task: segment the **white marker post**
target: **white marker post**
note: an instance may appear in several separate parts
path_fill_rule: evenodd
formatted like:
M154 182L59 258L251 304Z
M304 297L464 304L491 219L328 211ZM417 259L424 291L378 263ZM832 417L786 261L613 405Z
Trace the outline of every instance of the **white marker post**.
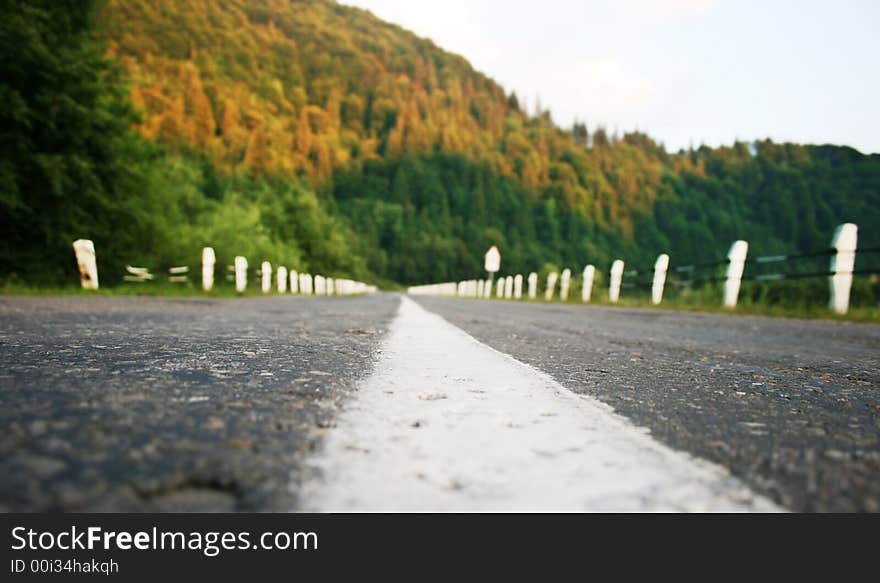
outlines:
M289 273L289 286L291 294L297 294L299 290L299 276L296 270L291 270Z
M569 296L570 283L571 277L571 270L567 268L563 270L561 275L560 288L560 299L563 301L567 301Z
M528 284L528 297L533 300L536 298L537 292L537 288L538 276L536 272L531 272L527 278Z
M311 274L300 274L300 290L303 295L312 295L313 280Z
M491 286L494 278L494 274L500 270L501 255L496 245L492 245L486 252L484 258L484 269L488 272L490 285Z
M595 267L592 265L587 265L584 269L582 275L583 280L582 293L582 302L590 302L591 298L593 284L595 276Z
M748 243L742 240L738 240L732 244L727 255L728 261L729 262L726 270L726 279L724 293L723 306L730 308L735 308L738 301L738 295L740 290L741 282L748 251Z
M98 273L96 261L96 255L94 245L91 240L83 239L73 241L73 245L80 275L82 289L96 290L99 289Z
M653 282L652 285L652 302L655 306L661 303L665 286L666 277L669 265L670 257L666 254L660 254L655 262Z
M325 288L326 286L325 278L320 275L314 275L314 294L318 296L323 296L326 292Z
M326 295L335 295L335 280L329 277L325 279L326 291Z
M555 292L555 288L558 278L558 272L549 272L547 279L547 283L545 293L545 301L551 301Z
M504 294L504 299L511 299L513 294L513 277L508 275L505 279Z
M287 283L288 279L286 267L282 266L278 266L276 274L276 279L277 289L279 293L286 293L287 289Z
M609 295L609 301L613 302L617 302L619 299L623 273L624 269L624 262L620 259L613 261L610 272Z
M484 285L485 285L483 280L478 280L477 285L477 298L483 298L484 296Z
M202 286L204 291L211 291L214 284L214 275L216 259L214 250L210 247L204 247L202 255Z
M836 228L831 245L836 251L830 262L830 271L834 274L829 277L830 291L830 299L829 306L835 313L844 314L848 312L857 244L857 225L852 223L845 223Z
M270 262L264 260L261 264L261 273L262 293L266 294L270 292L271 290L272 270Z
M487 299L491 299L493 290L493 284L491 279L486 279L484 287L484 297Z
M501 278L497 280L496 285L496 297L500 299L503 298L504 284L504 278Z
M514 278L514 299L519 301L522 297L522 291L523 277L521 274L517 274Z
M247 286L247 277L248 263L246 258L242 256L236 256L234 260L235 284L236 293L244 293Z

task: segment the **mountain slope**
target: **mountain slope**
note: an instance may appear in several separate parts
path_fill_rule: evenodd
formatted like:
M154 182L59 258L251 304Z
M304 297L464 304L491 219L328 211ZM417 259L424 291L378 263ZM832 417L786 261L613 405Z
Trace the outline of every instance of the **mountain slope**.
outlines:
M632 148L630 166L618 155L616 165L602 155L587 156L568 134L551 125L548 114L531 120L499 85L472 69L466 61L364 11L325 1L260 0L179 2L161 0L157 2L113 0L109 7L111 51L132 78L134 102L146 112L143 135L208 151L219 165L286 172L318 181L330 178L335 170L366 161L392 158L404 154L430 154L436 151L462 155L534 190L556 185L566 203L604 224L612 224L627 232L634 208L646 208L653 199L651 186L659 181L665 157L657 147ZM615 174L626 174L619 181L607 171L613 165Z
M444 277L465 276L479 266L472 246L483 246L496 236L513 248L514 268L536 268L546 261L607 262L614 254L635 254L643 261L663 248L688 261L721 254L729 240L749 235L770 250L823 245L835 223L855 217L877 225L877 156L762 142L755 158L745 145L671 156L643 133L611 138L601 129L590 137L582 126L572 134L554 127L548 112L529 117L498 84L472 69L465 60L367 12L326 1L255 0L190 2L113 0L109 9L112 52L132 77L134 102L145 110L144 136L206 151L223 168L246 168L302 177L341 200L366 199L375 213L375 202L396 204L411 233L434 232L419 252L429 253L432 244L468 259L449 264ZM483 203L460 204L464 187L468 197L481 196L478 185L461 174L442 184L442 161L460 158L474 171L519 190L503 209L495 207L496 216L472 219ZM397 266L392 261L371 260L373 269L403 282L431 278L424 268ZM367 253L403 251L403 247L374 249L393 237L361 224L350 204L342 206L358 231L369 239ZM438 232L435 216L420 222L416 217L431 205L442 215L442 206L474 228L456 228L456 221L445 221ZM517 231L516 222L494 220L498 214L552 214ZM423 167L422 179L395 175L399 168ZM845 164L845 182L842 188L832 157ZM536 238L531 262L524 237Z

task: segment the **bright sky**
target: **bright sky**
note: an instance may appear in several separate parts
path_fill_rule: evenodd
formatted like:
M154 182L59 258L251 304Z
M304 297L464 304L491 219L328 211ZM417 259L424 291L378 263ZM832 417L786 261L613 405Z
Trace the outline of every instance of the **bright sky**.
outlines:
M531 111L538 96L560 126L569 127L575 118L622 131L641 129L666 144L669 150L700 144L716 145L768 137L776 141L846 144L870 154L880 150L880 0L342 0L429 38L444 49L463 55L477 68L526 101Z

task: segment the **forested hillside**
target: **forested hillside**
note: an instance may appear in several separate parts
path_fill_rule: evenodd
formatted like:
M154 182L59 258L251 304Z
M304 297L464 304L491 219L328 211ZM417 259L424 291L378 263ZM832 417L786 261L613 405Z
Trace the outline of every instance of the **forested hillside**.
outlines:
M2 91L21 106L3 112L2 210L5 230L1 277L59 281L70 271L69 240L90 236L113 274L124 262L163 265L195 260L202 244L214 245L222 262L237 254L334 274L408 283L478 276L482 252L492 243L502 247L505 271L539 269L548 263L578 267L590 261L603 268L617 255L643 265L665 250L676 263L716 259L736 237L767 253L824 248L835 225L847 219L859 223L864 245L880 243L880 155L866 156L844 147L759 143L670 154L645 134L611 135L600 127L558 128L547 111L527 111L495 82L472 69L464 59L364 11L321 0L113 0L99 5L92 18L79 18L84 3L4 1L3 52ZM62 130L53 104L69 99L88 120ZM100 160L117 160L113 176L90 177L81 173L83 161L106 174ZM45 126L53 132L84 132L87 152L62 136L30 131ZM89 86L86 95L57 76Z

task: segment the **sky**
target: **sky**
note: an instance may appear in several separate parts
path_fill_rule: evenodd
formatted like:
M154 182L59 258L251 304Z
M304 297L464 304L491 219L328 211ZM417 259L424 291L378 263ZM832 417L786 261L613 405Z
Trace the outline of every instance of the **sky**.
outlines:
M531 112L538 100L560 126L569 128L575 119L622 132L637 129L664 143L669 151L705 144L713 146L770 137L775 141L849 145L865 153L880 153L880 0L542 0L340 0L344 4L359 6L433 41L446 50L463 55L475 67L518 95Z

